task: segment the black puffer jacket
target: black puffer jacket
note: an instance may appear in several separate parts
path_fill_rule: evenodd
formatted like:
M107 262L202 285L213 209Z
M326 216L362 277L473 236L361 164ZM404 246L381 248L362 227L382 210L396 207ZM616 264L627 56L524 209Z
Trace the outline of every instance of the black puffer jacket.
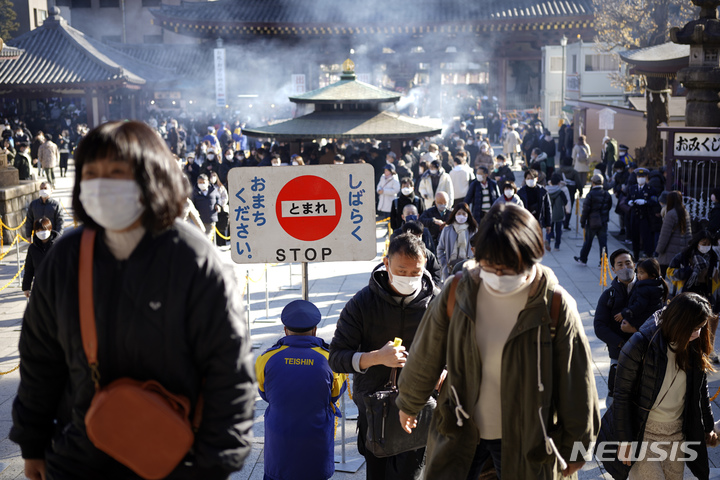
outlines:
M27 291L31 289L32 282L35 275L36 268L38 268L45 256L47 252L52 246L59 235L57 231L52 231L47 243L34 236L32 244L29 247L27 253L22 284L22 290Z
M111 254L99 232L96 240L93 265L95 309L101 386L125 376L139 380L156 379L169 391L190 398L193 410L202 391L204 404L201 427L196 434L192 451L168 479L225 479L231 471L239 470L250 450L255 390L253 364L241 304L232 270L225 267L211 244L193 227L177 220L173 227L155 236L147 233L126 261L119 261ZM94 447L87 437L84 418L94 393L94 386L81 342L78 299L78 268L81 227L61 238L49 252L42 264L25 315L19 344L21 381L13 407L13 425L9 438L20 445L23 458L45 458L50 473L70 472L73 479L138 479L129 470Z
M423 272L423 288L417 296L406 304L397 302L391 291L387 270L382 264L374 269L368 285L358 292L346 305L340 315L330 348L329 361L330 366L336 373L355 373L353 381L353 400L358 406L360 415L364 416L364 395L381 389L389 381L391 370L388 366L378 365L370 367L365 374L357 374L353 368L352 357L357 352L368 352L380 349L396 337L401 338L405 347L409 351L418 327L430 302L439 291L434 285L427 270Z
M599 213L604 227L609 221L609 213L612 206L612 198L610 194L600 186L590 188L585 200L584 200L580 223L583 228L588 228L589 219L590 213Z
M637 281L631 292L627 308L622 310L623 318L637 329L641 327L646 320L663 307L666 293L663 279L648 279Z
M667 343L655 321L650 320L624 345L619 359L615 387L615 399L613 404L603 417L598 444L604 441L629 442L642 441L649 412L658 397L664 378L667 366ZM700 370L692 354L691 366L687 372L687 386L683 416L683 432L687 442L701 442L686 447L697 453L697 459L686 463L692 473L700 480L709 479L708 453L704 442L705 434L713 431L713 417L708 397L707 380L706 374ZM631 467L624 465L617 459L602 463L607 471L617 480L625 480Z
M623 332L620 328L621 323L614 320L614 316L622 311L627 305L629 298L627 291L627 287L616 278L612 282L609 288L604 291L599 298L595 312L594 321L594 327L595 335L607 345L610 358L617 359L624 344L630 338L631 334Z

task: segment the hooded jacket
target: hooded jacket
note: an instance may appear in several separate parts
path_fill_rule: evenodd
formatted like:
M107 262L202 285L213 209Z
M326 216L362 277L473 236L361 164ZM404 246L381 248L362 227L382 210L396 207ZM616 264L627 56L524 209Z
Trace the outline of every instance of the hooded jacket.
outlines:
M427 271L423 271L423 284L419 294L410 300L404 299L399 304L395 293L391 291L388 273L384 265L380 264L373 271L368 285L358 292L346 305L340 314L332 342L330 346L329 365L335 373L353 373L353 401L357 404L360 417L365 417L364 396L379 390L390 380L391 368L381 365L376 365L369 368L363 373L358 373L353 369L352 358L356 352L368 352L380 349L396 337L401 338L405 347L410 348L421 320L436 291L430 275ZM404 375L401 368L399 378Z
M663 285L665 280L659 279L648 279L637 281L633 288L626 308L622 310L623 317L638 330L645 322L649 318L657 311L663 308L665 291Z
M660 331L658 313L653 320L649 320L631 338L624 346L620 355L615 382L614 403L603 416L601 431L598 441L639 442L643 439L648 415L658 396L662 385L667 367L667 342ZM707 380L706 373L701 370L691 354L691 365L687 372L687 387L683 415L683 431L686 442L701 442L685 446L697 454L697 459L686 463L692 473L700 480L706 480L709 476L708 453L705 444L705 434L713 431L713 417L708 397ZM603 461L603 465L615 480L627 479L630 468L616 458L611 461Z
M103 387L121 377L158 381L170 392L188 397L194 411L200 392L203 396L202 420L191 452L167 479L225 479L230 472L240 469L251 448L255 379L249 340L234 275L224 265L213 246L193 227L177 220L171 228L155 235L147 232L128 259L120 262L113 256L99 231L95 243L93 266L93 291L97 331L100 383ZM8 438L20 445L23 458L43 459L56 470L72 472L72 478L79 480L105 479L110 480L128 479L128 470L93 445L87 437L84 418L95 392L90 369L83 350L79 323L78 268L82 228L78 228L59 239L41 264L25 314L19 343L21 380L13 406L13 424Z
M425 208L428 209L433 206L436 193L443 192L447 193L449 199L448 204L448 208L452 207L452 204L455 197L453 184L450 176L441 167L438 174L439 178L437 189L433 190L431 175L430 170L426 171L420 178L418 186L418 191L425 203Z
M48 251L53 245L59 235L56 231L52 231L50 236L46 243L44 242L34 235L33 242L28 248L25 264L22 285L22 291L29 291L31 288L36 269L38 268Z
M502 476L511 479L553 479L562 477L555 456L547 452L543 425L549 433L563 458L569 461L574 442L579 441L587 448L597 434L600 419L590 350L574 299L563 290L556 335L551 335L549 306L558 281L548 267L536 263L537 272L526 304L504 346L502 364L502 442L511 448L502 448ZM425 478L454 480L467 477L479 438L478 430L470 414L479 398L482 367L475 334L477 295L482 282L478 267L464 270L457 285L455 305L451 319L447 317L447 304L451 282L446 282L442 292L431 304L418 332L399 382L398 408L413 416L420 411L433 390L444 367L448 370L433 416L426 455Z

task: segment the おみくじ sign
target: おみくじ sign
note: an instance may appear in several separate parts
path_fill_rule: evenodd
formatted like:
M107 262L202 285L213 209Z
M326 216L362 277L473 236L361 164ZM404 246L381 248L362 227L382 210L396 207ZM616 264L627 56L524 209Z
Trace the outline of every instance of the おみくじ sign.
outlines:
M231 255L235 263L311 262L361 260L370 260L376 257L374 175L372 166L365 164L343 165L290 166L272 167L244 167L230 169L228 176L228 186L230 214Z

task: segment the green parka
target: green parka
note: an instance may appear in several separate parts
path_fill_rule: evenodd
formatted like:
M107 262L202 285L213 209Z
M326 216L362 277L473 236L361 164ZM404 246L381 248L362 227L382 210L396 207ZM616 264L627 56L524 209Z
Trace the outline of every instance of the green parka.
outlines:
M569 463L574 442L579 441L586 450L597 435L600 423L598 400L591 363L591 351L573 298L561 288L562 299L556 335L551 335L549 306L558 281L551 269L538 264L528 300L506 342L502 357L502 476L513 479L553 479L561 477L559 465L545 441L543 423L562 457ZM399 382L398 408L413 416L424 406L445 366L448 371L433 417L427 450L426 477L433 480L466 478L479 440L479 432L471 417L481 389L481 361L475 335L476 301L480 285L479 266L464 271L457 286L455 307L451 319L447 315L447 303L451 281L446 283L440 296L434 299L421 322Z

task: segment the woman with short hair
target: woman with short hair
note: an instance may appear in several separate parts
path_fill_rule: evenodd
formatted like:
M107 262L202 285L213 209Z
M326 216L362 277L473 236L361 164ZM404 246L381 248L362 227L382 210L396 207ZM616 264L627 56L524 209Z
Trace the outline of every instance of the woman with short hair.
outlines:
M97 389L121 378L159 382L168 392L188 398L192 411L199 409L202 418L190 451L167 479L227 479L231 472L239 470L250 450L250 431L253 425L254 375L250 346L235 278L215 249L196 229L178 219L190 191L165 142L150 127L139 122L109 122L94 129L80 142L75 157L77 173L73 190L73 209L82 226L63 236L48 253L39 270L23 320L19 348L21 362L19 390L13 405L13 425L8 437L20 445L25 463L25 475L32 479L132 479L139 478L124 465L96 447L86 433L85 416ZM85 246L92 244L92 284L82 286L92 292L99 361L92 371L83 348L79 315L79 258L88 251L81 244L81 237Z
M463 202L455 205L446 223L440 234L437 249L437 256L442 268L442 280L446 279L450 274L457 263L461 263L473 256L472 247L470 239L477 230L478 225L473 216L468 205Z

